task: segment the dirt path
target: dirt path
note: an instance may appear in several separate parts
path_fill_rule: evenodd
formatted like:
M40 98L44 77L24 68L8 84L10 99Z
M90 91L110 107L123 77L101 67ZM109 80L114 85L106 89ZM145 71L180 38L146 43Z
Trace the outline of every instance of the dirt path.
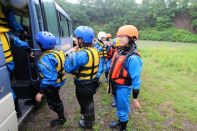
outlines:
M23 124L23 125L20 129L20 131L69 131L83 130L78 126L78 122L81 116L79 112L80 111L79 106L77 100L75 96L75 90L74 85L71 78L67 78L67 83L63 88L62 87L60 92L62 101L63 101L65 109L65 113L67 120L63 127L53 128L50 127L49 124L51 120L56 118L56 114L48 108L48 107L45 101L43 104L39 109L35 110ZM108 126L111 120L113 120L113 116L114 110L110 105L112 100L111 101L111 96L107 94L107 85L104 81L94 98L95 102L96 116L96 122L94 126L94 130L100 130L104 129L105 130L109 130Z
M83 129L79 128L78 123L81 116L79 112L80 111L79 106L77 100L75 96L75 89L72 78L67 78L67 84L61 89L60 93L64 104L67 121L63 126L55 128L50 128L49 124L51 120L56 119L56 114L48 108L46 102L42 104L40 108L32 112L27 120L23 124L19 131L83 131ZM168 106L166 107L162 107L151 105L149 104L149 100L143 98L143 94L141 91L141 95L139 99L142 107L141 109L136 111L131 106L131 113L129 121L127 131L138 131L157 130L155 129L162 130L170 130L177 131L181 130L190 131L197 131L197 125L192 123L188 121L184 122L180 122L183 124L183 128L181 128L177 125L178 126L171 126L173 122L175 125L177 121L181 121L175 115L171 116L168 114L161 114L162 116L166 116L164 120L160 121L157 116L151 114L151 116L147 113L154 112L150 107L155 106L154 110L163 111L159 108L164 108L170 110ZM107 94L107 88L108 84L106 82L102 82L101 86L96 94L94 98L95 102L95 106L96 122L94 125L94 131L110 131L109 126L110 122L115 119L115 110L111 107L112 97L111 95ZM176 114L175 112L171 114ZM103 79L100 80L103 81Z

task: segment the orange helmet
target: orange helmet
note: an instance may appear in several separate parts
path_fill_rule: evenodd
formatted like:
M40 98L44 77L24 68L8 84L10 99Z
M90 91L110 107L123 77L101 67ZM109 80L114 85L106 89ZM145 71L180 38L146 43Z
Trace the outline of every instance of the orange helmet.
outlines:
M112 35L108 33L107 35L106 33L106 38L112 38Z
M120 27L117 33L117 36L127 36L131 37L135 39L138 39L138 30L135 26L131 25L125 25L121 27Z

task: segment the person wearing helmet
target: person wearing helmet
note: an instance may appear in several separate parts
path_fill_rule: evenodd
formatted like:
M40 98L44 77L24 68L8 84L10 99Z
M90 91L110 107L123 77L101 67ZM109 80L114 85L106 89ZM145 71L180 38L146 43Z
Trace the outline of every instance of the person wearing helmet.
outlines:
M114 38L112 41L112 45L111 45L107 54L107 60L105 72L105 76L106 78L104 79L107 79L108 82L108 77L110 68L111 60L113 56L115 53L116 52L117 52L119 45L119 39L118 38ZM114 107L115 107L116 103L115 105L115 100L113 99L111 106Z
M64 85L66 79L65 76L64 66L65 58L63 51L54 49L57 40L55 36L49 32L43 31L36 33L36 41L38 45L39 45L42 52L42 54L39 59L38 63L38 67L40 75L40 92L36 95L36 99L39 103L40 102L43 94L45 94L49 108L55 112L57 113L58 117L57 119L51 121L50 124L51 127L54 127L58 125L62 125L65 123L66 119L64 115L64 107L59 95L59 91L61 86Z
M106 33L106 44L109 46L113 45L112 44L112 36L109 32L107 35Z
M114 96L115 101L116 105L116 109L117 113L118 121L115 121L110 124L110 128L116 128L118 127L120 131L125 131L129 117L130 105L130 98L129 98L132 91L133 97L133 104L135 108L139 108L141 106L140 105L137 98L138 98L139 91L141 82L140 76L141 76L142 65L142 61L139 54L135 48L135 41L137 40L138 36L138 31L136 27L132 25L126 25L121 27L120 27L117 33L117 37L119 38L120 42L119 48L117 52L114 55L111 61L110 67L109 78L110 87L109 90Z
M93 29L87 26L78 26L74 31L75 39L75 43L81 48L76 52L75 52L68 54L65 63L65 71L74 75L74 83L76 87L76 96L81 109L80 112L82 116L80 121L79 122L80 127L85 128L89 128L91 129L95 120L94 107L94 103L93 96L96 92L96 90L99 86L99 82L97 78L96 77L97 71L98 73L99 58L99 54L96 48L94 48L92 43L94 39L94 33Z
M105 82L108 82L108 76L109 68L106 67L108 67L107 64L110 60L111 58L112 53L111 55L112 52L113 54L113 49L115 49L111 47L113 47L112 40L112 35L108 33L107 35L106 33L106 44L109 50L108 50L106 58L105 69Z
M106 62L105 62L107 54L108 48L108 46L106 44L106 33L101 31L98 33L98 40L96 41L95 48L97 48L98 52L99 52L100 58L99 69L97 74L97 78L101 78L100 77L104 71L104 66Z
M14 63L11 48L11 46L15 47L19 47L24 48L31 57L34 57L33 53L30 48L28 44L29 43L24 42L14 35L13 35L12 31L19 31L23 30L22 26L18 23L17 22L12 11L6 7L4 5L1 0L0 7L0 36L1 42L2 40L4 54L6 61L7 68L9 72L11 78L14 68L15 64ZM17 97L14 92L14 87L12 87L12 92L14 100L15 108L17 115L17 117L21 117L22 114L21 113L19 106Z

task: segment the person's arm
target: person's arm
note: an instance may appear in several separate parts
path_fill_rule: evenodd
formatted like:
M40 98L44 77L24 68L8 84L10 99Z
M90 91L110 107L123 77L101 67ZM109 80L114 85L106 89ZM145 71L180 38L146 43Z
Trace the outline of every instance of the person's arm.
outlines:
M140 88L141 82L141 78L140 80L142 68L142 62L140 57L135 55L133 55L129 57L127 65L127 69L132 80L133 94L133 98L136 99L138 98Z
M81 67L85 65L88 61L88 54L84 51L80 51L78 52L74 52L68 55L70 56L66 57L65 64L65 71L68 73L72 73L77 70Z
M30 56L30 57L34 57L34 53L32 52L28 43L24 41L21 40L10 32L8 34L10 39L13 41L13 46L18 47L24 48L26 51Z
M110 50L110 46L108 44L106 47L106 52L108 53Z
M53 69L51 63L52 62L53 64L57 65L55 64L58 64L58 61L53 57L55 56L50 55L46 55L39 61L38 66L39 72L42 74L43 78L42 77L39 83L39 92L36 94L35 99L37 102L41 102L44 92L44 90L48 87L50 80L53 75L54 71L53 73ZM52 60L51 62L50 59L48 58L52 58Z
M132 92L133 96L133 107L136 109L141 108L140 104L138 100L138 96L139 94L141 81L140 77L141 77L142 66L142 62L140 57L135 55L131 56L130 56L129 60L128 58L127 69L132 80L133 94Z
M13 46L20 47L24 48L25 49L29 48L30 50L29 44L27 42L23 41L16 36L14 35L10 32L9 31L9 36L10 38L13 42Z
M98 42L97 44L96 42L94 46L98 51L99 47Z
M17 31L24 31L24 28L19 24L21 23L18 23L14 15L14 12L11 10L4 7L3 10L4 13L8 21L9 26L14 30Z
M98 52L102 52L103 50L103 48L97 43L96 42L95 47L98 51Z

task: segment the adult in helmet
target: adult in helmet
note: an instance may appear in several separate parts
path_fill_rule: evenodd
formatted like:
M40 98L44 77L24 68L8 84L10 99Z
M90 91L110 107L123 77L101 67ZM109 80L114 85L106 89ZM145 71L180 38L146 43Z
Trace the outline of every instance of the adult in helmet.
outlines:
M98 71L99 59L99 55L98 50L94 48L92 43L94 39L94 33L93 29L87 26L79 26L74 30L75 40L76 44L79 45L80 49L76 52L68 54L65 63L65 68L66 72L71 73L74 75L74 83L76 87L76 96L81 110L80 112L82 116L81 120L79 122L80 127L85 128L92 128L93 124L95 120L94 109L94 103L93 96L96 92L96 90L99 86L99 82L97 78L96 79L96 75Z
M108 50L108 46L106 44L106 40L107 36L106 38L106 33L102 31L101 30L98 34L98 40L96 41L95 48L97 48L98 52L99 52L100 58L99 69L97 74L97 78L101 78L100 77L104 71L104 66L106 62L105 62Z
M57 113L58 117L57 119L51 121L50 126L53 127L64 124L66 120L65 116L64 115L64 107L59 95L59 91L61 86L65 83L66 78L65 77L64 66L65 56L63 52L64 51L54 49L57 40L55 36L49 32L43 31L42 32L38 32L36 36L36 41L40 47L41 51L42 49L42 54L39 60L38 64L38 68L40 72L40 92L36 95L36 99L39 103L41 100L42 94L46 95L47 102L50 109Z
M11 45L12 46L16 47L15 46L24 48L27 52L28 53L29 53L31 57L33 57L33 53L32 53L30 48L28 44L28 43L25 42L21 40L17 37L13 35L12 31L21 31L23 30L22 26L18 23L17 22L14 16L14 13L9 9L5 6L8 1L4 1L6 0L0 2L0 38L2 42L3 45L4 55L6 59L6 63L8 71L9 71L10 77L14 69L15 64L14 63L11 49ZM16 108L17 117L19 117L22 115L18 104L18 100L13 91L12 93L14 98L15 110ZM13 86L12 89L14 89Z
M116 104L116 106L118 121L112 122L110 125L111 128L114 128L119 127L120 131L122 131L126 130L126 126L129 118L130 104L130 98L129 98L132 91L133 97L133 103L136 108L140 107L138 100L138 96L141 82L140 76L141 76L142 65L142 61L139 54L135 49L135 41L137 40L138 36L138 31L136 27L132 25L126 25L121 27L120 27L117 33L117 37L119 38L120 42L120 47L116 53L114 55L111 61L110 70L109 75L110 89L109 91L113 93Z

